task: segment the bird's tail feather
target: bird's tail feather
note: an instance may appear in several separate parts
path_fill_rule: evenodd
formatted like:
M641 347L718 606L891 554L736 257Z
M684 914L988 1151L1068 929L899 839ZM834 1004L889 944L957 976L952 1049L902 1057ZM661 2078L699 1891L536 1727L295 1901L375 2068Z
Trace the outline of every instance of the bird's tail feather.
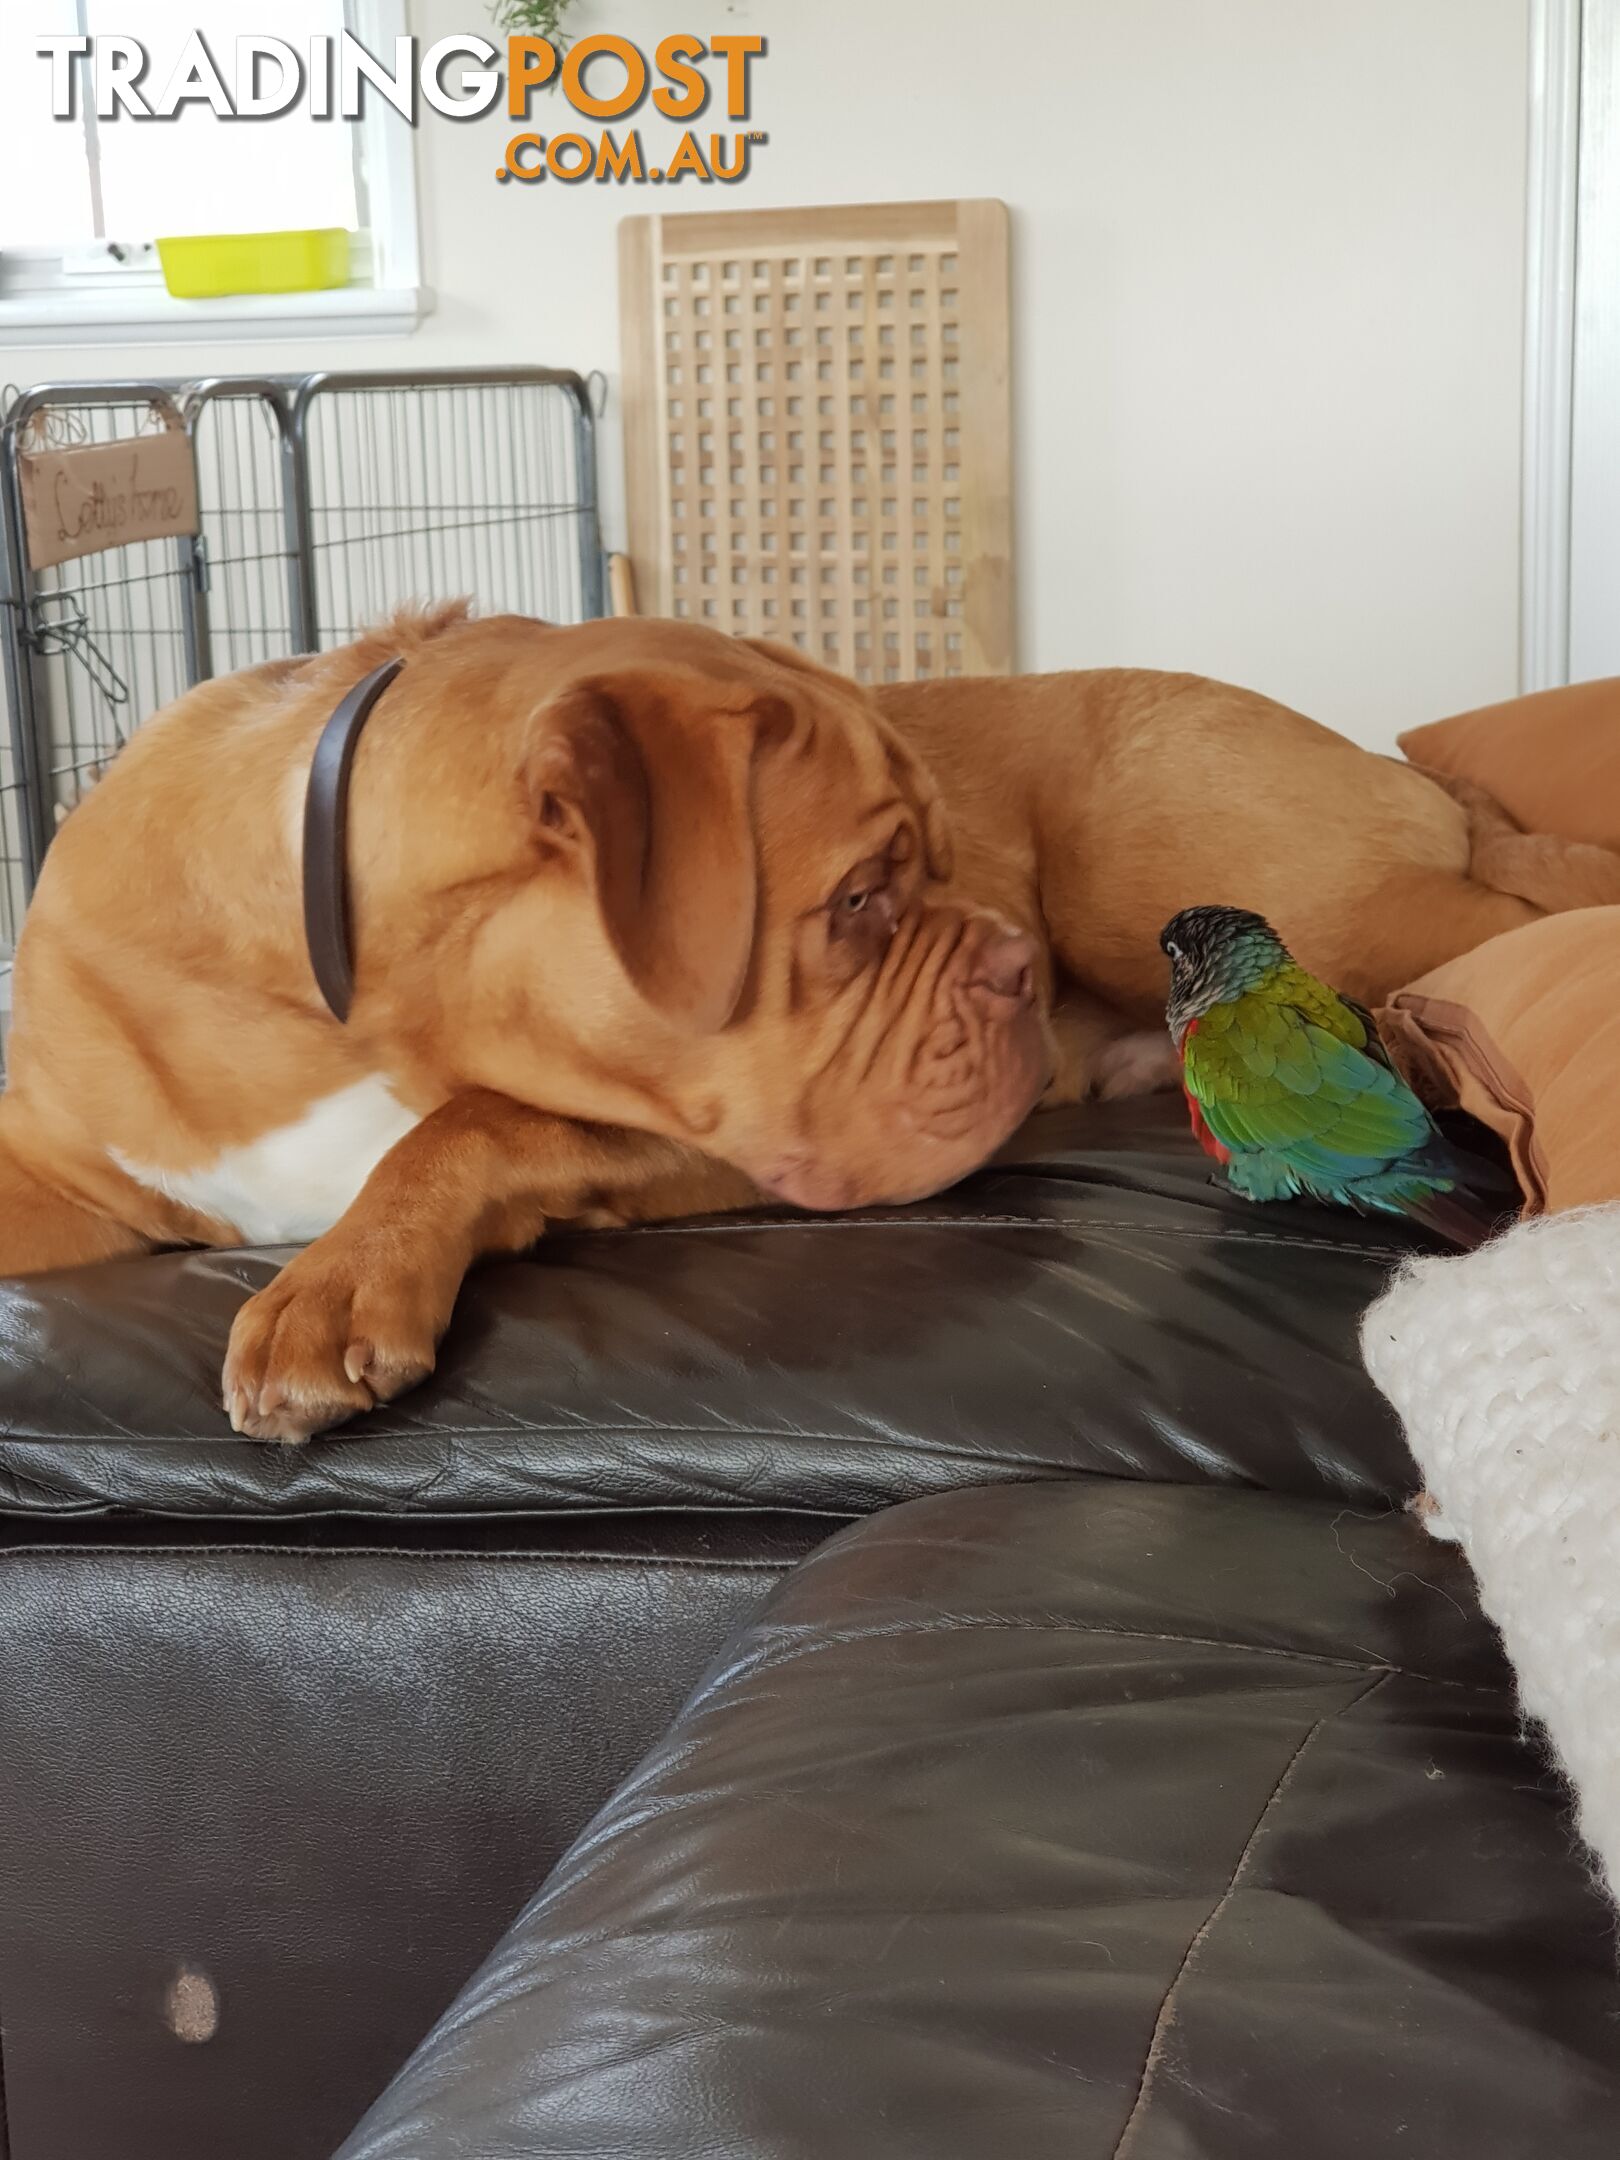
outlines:
M1517 1214L1518 1194L1505 1203L1500 1195L1488 1198L1460 1187L1446 1192L1436 1192L1409 1205L1404 1212L1413 1220L1461 1251L1471 1251L1486 1242L1497 1230L1506 1226Z
M1406 1202L1404 1211L1414 1220L1462 1250L1472 1250L1517 1217L1524 1199L1509 1166L1485 1155L1462 1151L1447 1138L1439 1135L1415 1167L1446 1180L1446 1189L1417 1194Z

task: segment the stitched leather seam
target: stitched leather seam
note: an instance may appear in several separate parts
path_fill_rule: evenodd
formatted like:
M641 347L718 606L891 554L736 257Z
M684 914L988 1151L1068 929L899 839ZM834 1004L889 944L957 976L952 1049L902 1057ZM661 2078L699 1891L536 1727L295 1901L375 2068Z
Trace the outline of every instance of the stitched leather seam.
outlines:
M1339 1237L1311 1237L1282 1232L1242 1228L1226 1218L1200 1226L1017 1214L918 1215L870 1212L849 1216L762 1217L747 1215L717 1221L636 1224L601 1234L614 1237L699 1236L762 1230L811 1230L833 1232L883 1228L941 1227L967 1230L986 1227L1033 1228L1077 1237L1097 1231L1197 1241L1232 1240L1331 1253L1345 1252L1394 1261L1405 1257L1404 1247L1368 1244Z
M35 1557L72 1557L103 1562L110 1556L157 1557L264 1557L300 1561L370 1558L447 1563L488 1562L558 1566L636 1567L651 1566L719 1573L734 1571L785 1574L800 1556L725 1559L650 1553L566 1553L557 1551L425 1549L382 1545L306 1548L252 1543L142 1544L97 1545L34 1542L23 1546L0 1546L0 1563Z
M782 1646L767 1643L716 1674L705 1696L712 1699L738 1679L854 1642L951 1633L1066 1633L1127 1641L1152 1642L1178 1648L1205 1648L1240 1655L1255 1655L1368 1675L1372 1686L1393 1678L1491 1696L1507 1694L1505 1686L1466 1682L1377 1662L1288 1647L1143 1629L1118 1628L1045 1616L1027 1620L942 1616L927 1622L898 1622L823 1636L813 1641Z
M1366 1702L1392 1675L1387 1670L1373 1678L1347 1702L1313 1722L1286 1763L1237 1858L1227 1884L1189 1944L1164 1995L1154 2024L1135 2099L1112 2155L1112 2160L1127 2160L1137 2134L1145 2120L1151 2092L1174 2023L1177 1996L1201 1950L1234 1899L1257 1850L1270 1815L1291 1782L1303 1758L1325 1727Z
M578 1438L643 1442L653 1439L749 1440L775 1445L809 1443L863 1450L873 1444L872 1428L831 1432L806 1428L772 1429L734 1425L684 1426L662 1421L640 1427L526 1420L504 1425L460 1426L433 1432L430 1437L454 1450L467 1440ZM7 1447L82 1445L109 1449L120 1445L117 1433L68 1431L26 1434L13 1430L0 1437L0 1488L36 1483L43 1492L74 1506L79 1490L32 1479L4 1459ZM937 1443L913 1434L904 1440L905 1449L926 1461L982 1463L989 1470L1024 1469L1041 1474L1037 1482L1083 1474L1041 1455L985 1454L981 1448ZM442 1481L447 1471L443 1465L405 1498L373 1495L360 1485L342 1486L369 1512L390 1505L405 1513L416 1507L422 1494ZM234 1436L144 1435L144 1447L236 1447ZM367 1422L367 1441L412 1438L412 1427ZM1222 1484L1248 1490L1248 1481L1235 1478ZM508 1509L456 1511L500 1515ZM15 1511L24 1517L43 1511L24 1508ZM292 1519L267 1511L267 1519ZM337 1482L330 1467L325 1474Z
M1375 1685L1389 1677L1498 1697L1505 1689L1486 1683L1470 1683L1398 1667L1287 1647L1151 1630L1114 1628L1047 1617L1036 1620L943 1619L864 1630L861 1636L837 1635L785 1648L768 1644L717 1675L708 1694L712 1696L742 1677L855 1641L945 1633L1056 1632L1255 1655L1369 1675ZM109 1553L162 1558L191 1555L285 1557L300 1560L333 1560L356 1557L448 1563L467 1560L551 1565L618 1566L643 1564L721 1573L731 1571L786 1574L798 1564L793 1557L730 1559L643 1553L622 1555L514 1550L420 1550L382 1545L304 1548L244 1543L103 1545L32 1543L26 1546L0 1547L0 1561L38 1556L103 1560Z

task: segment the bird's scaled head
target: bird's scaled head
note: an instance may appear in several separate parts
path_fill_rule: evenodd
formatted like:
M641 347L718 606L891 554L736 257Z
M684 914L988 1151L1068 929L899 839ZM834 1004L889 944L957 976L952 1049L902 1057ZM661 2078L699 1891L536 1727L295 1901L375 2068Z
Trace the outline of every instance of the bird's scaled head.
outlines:
M1171 963L1171 985L1166 1017L1172 1039L1179 1045L1189 1023L1215 1007L1256 988L1290 958L1285 946L1264 918L1248 910L1222 905L1202 905L1182 910L1166 924L1159 941Z

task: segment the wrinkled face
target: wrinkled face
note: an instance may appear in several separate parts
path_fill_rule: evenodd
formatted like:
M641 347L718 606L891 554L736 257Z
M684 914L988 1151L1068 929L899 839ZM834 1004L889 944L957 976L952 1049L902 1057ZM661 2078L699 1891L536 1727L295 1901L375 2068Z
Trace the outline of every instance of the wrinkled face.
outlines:
M823 718L809 752L767 760L758 778L763 887L760 930L750 982L723 1049L720 1070L738 1077L728 1086L727 1153L769 1191L801 1207L830 1208L915 1198L943 1188L985 1160L1026 1115L1049 1077L1045 1035L1036 1000L1037 951L1028 935L950 892L948 834L930 782L880 726L863 695L851 693L834 719ZM785 1097L771 1075L792 1076Z
M949 837L932 781L858 688L786 653L671 622L634 621L548 631L506 620L458 631L453 680L487 747L489 778L476 784L451 771L434 866L408 866L441 897L420 919L442 1034L458 1045L457 1083L485 1084L559 1114L657 1131L736 1165L769 1192L805 1208L830 1208L914 1198L941 1189L988 1158L1031 1108L1048 1078L1047 1034L1036 996L1037 948L1027 935L949 891ZM429 834L434 783L416 769L413 832ZM508 784L498 761L516 741L520 780Z

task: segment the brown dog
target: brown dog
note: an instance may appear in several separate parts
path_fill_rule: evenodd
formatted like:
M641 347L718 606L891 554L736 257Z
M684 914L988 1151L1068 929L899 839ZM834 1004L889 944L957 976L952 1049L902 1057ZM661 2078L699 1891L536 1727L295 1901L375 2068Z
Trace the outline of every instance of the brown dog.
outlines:
M1620 858L1607 849L1519 832L1484 792L1434 779L1398 758L1380 757L1269 699L1200 677L1127 669L885 687L876 693L878 708L934 773L953 817L959 884L1020 922L1047 928L1067 979L1141 1025L1162 1020L1167 978L1158 932L1179 908L1208 901L1242 905L1268 916L1302 965L1372 1006L1434 966L1542 913L1620 900Z
M730 1166L730 1197L762 1189L811 1208L936 1191L981 1161L1022 1120L1049 1076L1031 936L947 891L948 837L933 781L853 685L693 627L600 623L564 630L445 609L324 657L266 667L198 688L144 727L53 845L16 957L10 1087L0 1104L0 1274L60 1266L163 1243L314 1242L238 1319L228 1357L225 1401L240 1431L296 1439L395 1394L427 1371L465 1269L480 1252L526 1246L551 1218L603 1220L666 1206L699 1148ZM358 991L347 1026L321 1004L306 951L300 889L302 798L317 736L355 680L397 652L406 660L360 738L347 817Z
M774 1196L817 1208L922 1196L981 1162L1024 1115L1053 1071L1062 1098L1166 1082L1159 927L1184 903L1235 900L1269 914L1303 963L1368 1000L1572 893L1582 874L1620 890L1620 857L1526 843L1476 808L1502 876L1537 888L1521 899L1470 877L1470 812L1409 767L1373 757L1278 706L1195 678L1126 673L903 687L872 698L786 650L650 620L559 628L449 609L405 619L339 653L253 669L193 691L142 730L53 846L17 956L11 1087L0 1103L0 1273L36 1271L172 1243L311 1242L237 1317L225 1370L225 1404L238 1431L296 1441L393 1396L428 1372L465 1270L479 1254L525 1247L553 1220L622 1223ZM348 823L359 987L347 1026L325 1010L311 972L300 905L300 817L314 742L345 692L390 654L406 658L359 744Z

